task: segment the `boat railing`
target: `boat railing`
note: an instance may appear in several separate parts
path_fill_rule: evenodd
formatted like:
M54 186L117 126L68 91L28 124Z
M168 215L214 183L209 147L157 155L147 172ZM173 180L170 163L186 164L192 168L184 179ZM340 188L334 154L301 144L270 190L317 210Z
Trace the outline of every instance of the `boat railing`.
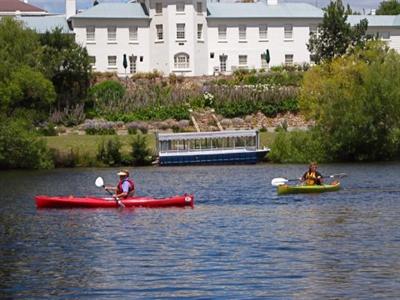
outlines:
M204 152L219 151L236 150L240 150L253 151L257 150L256 146L242 146L244 147L239 147L231 148L233 147L217 148L212 148L184 149L180 149L170 150L172 149L166 150L160 150L160 153L178 153L197 152Z

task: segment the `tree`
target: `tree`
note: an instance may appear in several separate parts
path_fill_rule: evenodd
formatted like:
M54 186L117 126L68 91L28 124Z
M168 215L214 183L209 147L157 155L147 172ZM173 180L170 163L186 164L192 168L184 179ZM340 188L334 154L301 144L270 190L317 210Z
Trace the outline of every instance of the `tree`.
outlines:
M353 28L351 26L347 21L347 17L352 12L350 7L345 8L341 0L331 1L328 7L324 9L324 15L322 23L318 27L317 33L313 33L310 38L307 48L314 56L315 61L318 63L323 60L330 60L337 56L345 54L349 47L362 46L367 39L366 32L368 27L368 23L366 19L363 20Z
M400 2L399 2L396 0L390 0L386 1L382 1L379 5L378 9L376 10L376 14L379 15L396 15L400 14Z
M5 17L0 20L0 106L1 112L11 115L17 108L40 109L44 109L55 100L54 88L51 82L42 74L41 56L42 50L36 33L29 29L24 29L21 23L13 19Z
M52 81L57 93L57 107L68 107L83 102L86 98L88 89L90 85L91 73L91 69L90 60L86 49L77 44L74 40L73 35L63 33L59 27L51 32L47 32L40 36L40 41L43 47L43 53L42 60L46 76Z
M300 94L300 109L310 118L315 120L317 129L320 135L326 137L322 140L325 144L323 148L328 151L327 156L335 160L385 160L395 158L400 155L400 90L397 85L400 80L400 55L380 41L369 41L363 49L356 49L353 54L338 58L309 70L305 75Z

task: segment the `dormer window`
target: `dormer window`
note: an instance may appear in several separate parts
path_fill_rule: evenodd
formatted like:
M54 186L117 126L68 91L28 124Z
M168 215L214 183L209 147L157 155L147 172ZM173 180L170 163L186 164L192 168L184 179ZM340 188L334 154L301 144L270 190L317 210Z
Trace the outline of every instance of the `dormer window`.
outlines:
M181 13L183 13L185 10L185 3L177 3L176 6L176 12Z
M162 14L162 4L161 2L157 2L155 5L155 13L158 14Z

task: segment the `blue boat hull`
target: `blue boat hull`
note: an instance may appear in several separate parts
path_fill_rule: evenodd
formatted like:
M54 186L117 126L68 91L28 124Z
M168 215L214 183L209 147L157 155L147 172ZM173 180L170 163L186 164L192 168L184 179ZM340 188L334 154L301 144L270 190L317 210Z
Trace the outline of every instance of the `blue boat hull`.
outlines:
M232 164L236 163L243 164L254 164L263 159L269 150L264 151L236 153L207 154L207 153L202 154L186 155L162 156L159 157L159 165L179 165L202 164Z

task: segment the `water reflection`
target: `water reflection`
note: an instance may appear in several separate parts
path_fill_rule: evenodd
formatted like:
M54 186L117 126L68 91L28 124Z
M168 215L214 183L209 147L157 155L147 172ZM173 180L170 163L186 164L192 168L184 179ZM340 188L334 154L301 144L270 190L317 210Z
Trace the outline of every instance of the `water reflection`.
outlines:
M103 176L110 184L116 181L114 169L57 170L40 172L0 172L1 193L0 206L0 298L66 298L77 299L89 297L97 299L214 298L232 299L237 298L305 299L396 298L400 293L400 263L399 202L398 193L381 191L400 187L399 171L400 164L362 165L329 165L319 167L327 174L346 171L350 176L343 181L344 190L320 195L299 195L279 197L269 183L273 177L282 176L292 177L302 173L304 166L299 165L279 166L273 165L166 168L136 168L132 173L141 195L163 196L191 192L197 197L195 209L181 209L93 210L87 209L35 210L33 199L34 194L103 195L92 183L97 176ZM371 189L366 192L356 192L362 189Z

